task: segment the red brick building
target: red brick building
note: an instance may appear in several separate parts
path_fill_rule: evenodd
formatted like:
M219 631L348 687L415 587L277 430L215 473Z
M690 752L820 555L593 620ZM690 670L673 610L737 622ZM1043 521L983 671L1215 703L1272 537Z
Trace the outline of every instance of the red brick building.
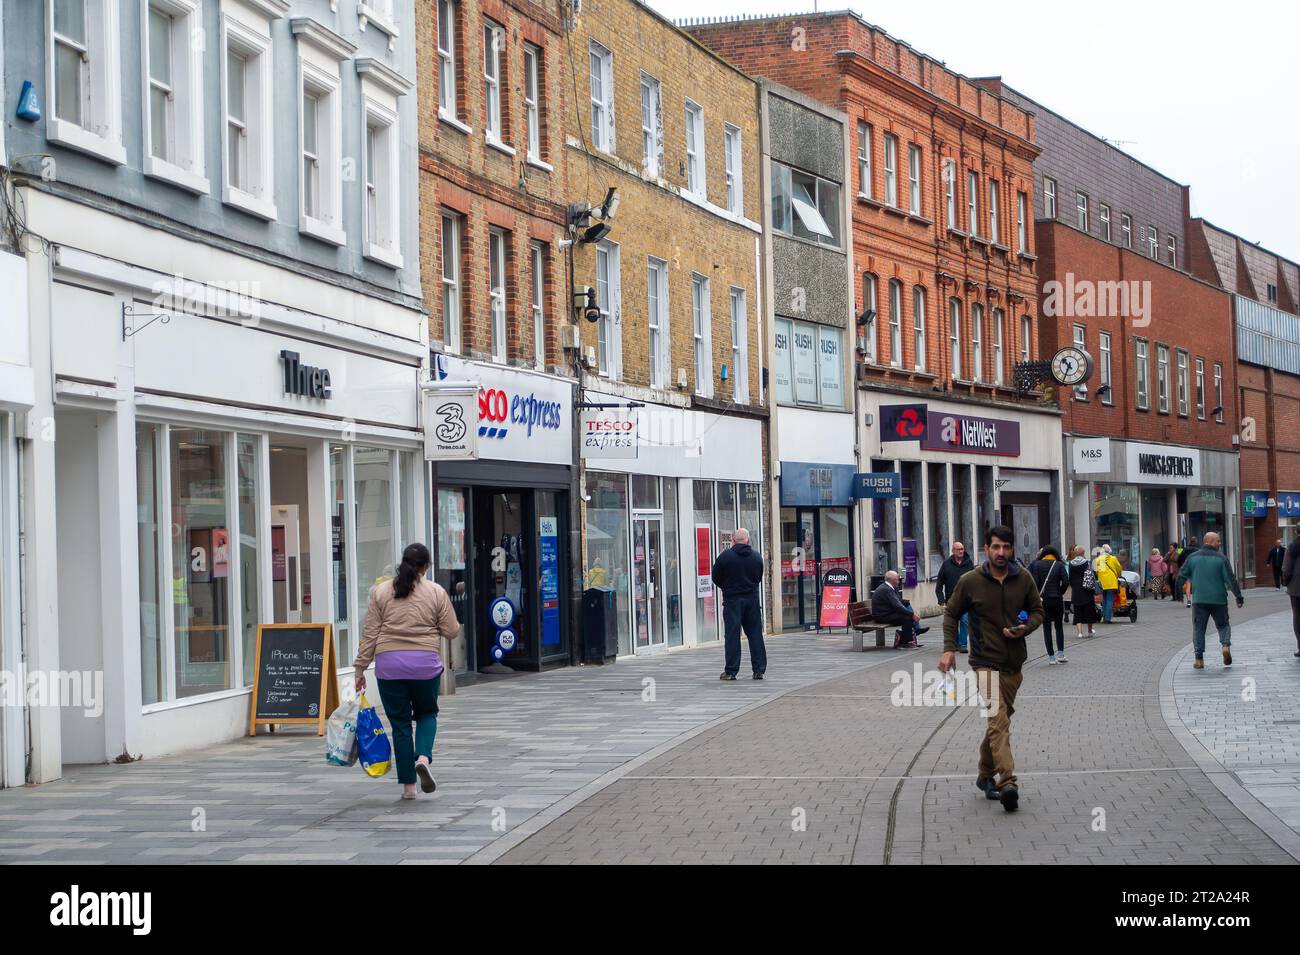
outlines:
M901 567L921 598L954 540L969 542L995 523L1014 523L1021 546L1032 550L1061 536L1059 415L1038 401L1021 399L1014 386L1013 365L1037 355L1035 253L1031 214L1036 131L1031 113L847 11L834 13L687 24L688 31L745 71L786 85L845 112L851 124L855 295L857 299L860 469L902 473L903 498L859 509L859 536L873 574ZM930 435L918 441L883 433L891 405L924 403ZM983 446L939 441L939 431L960 424L989 427L997 437Z
M1279 538L1288 544L1296 537L1300 516L1300 266L1201 219L1188 219L1188 266L1197 275L1223 289L1231 298L1237 345L1237 402L1240 414L1240 478L1242 493L1243 575L1248 586L1273 586L1275 581L1266 557Z

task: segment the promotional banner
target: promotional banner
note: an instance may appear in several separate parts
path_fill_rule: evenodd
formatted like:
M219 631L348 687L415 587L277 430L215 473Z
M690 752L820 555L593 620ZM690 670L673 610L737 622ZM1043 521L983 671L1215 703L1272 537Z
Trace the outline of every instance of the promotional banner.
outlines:
M426 385L423 392L423 412L425 447L425 459L431 461L477 460L479 456L478 401L479 390L477 384L458 382Z
M922 441L922 449L1016 457L1020 456L1020 427L1018 422L1004 419L993 419L947 412L929 411L926 431Z
M634 409L589 409L582 412L580 425L581 431L581 454L583 458L638 458L639 419Z
M904 588L911 588L917 586L919 563L917 541L913 539L903 539Z
M707 524L696 524L697 585L697 596L703 597L712 596L713 586L711 576L711 563L712 559L711 540L711 526Z
M906 405L881 405L880 410L881 442L922 440L925 436L928 428L926 404L908 404Z
M557 647L561 644L560 627L560 598L558 540L558 519L554 517L543 517L539 519L540 536L539 559L541 619L541 642L543 647Z
M851 597L851 575L847 570L836 568L829 571L824 575L819 623L819 628L848 627L848 609Z

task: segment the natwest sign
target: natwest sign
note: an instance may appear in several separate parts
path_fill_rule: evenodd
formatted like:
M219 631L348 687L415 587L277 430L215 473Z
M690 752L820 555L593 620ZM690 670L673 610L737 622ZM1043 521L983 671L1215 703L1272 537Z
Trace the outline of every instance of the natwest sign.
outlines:
M1126 448L1128 479L1131 483L1140 483L1196 486L1201 483L1200 453L1199 449L1171 446L1129 442Z
M466 380L478 383L477 423L480 459L569 465L572 458L572 383L554 376L521 371L444 355L436 355L434 381Z
M928 410L926 431L921 440L922 449L1016 457L1020 456L1020 427L1017 421L985 418L939 411Z

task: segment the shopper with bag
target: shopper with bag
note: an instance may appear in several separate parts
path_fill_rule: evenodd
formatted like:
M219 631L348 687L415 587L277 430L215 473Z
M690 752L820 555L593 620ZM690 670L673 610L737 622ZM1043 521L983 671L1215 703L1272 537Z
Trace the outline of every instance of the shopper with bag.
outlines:
M1073 616L1076 628L1076 635L1080 638L1096 636L1094 626L1099 617L1096 605L1094 601L1097 583L1091 563L1085 555L1085 549L1081 544L1073 549L1073 556L1069 565L1069 582Z
M442 638L452 639L458 635L459 624L449 596L439 584L424 577L431 563L430 551L421 543L406 546L395 577L371 588L363 636L354 664L356 691L366 689L365 671L373 660L381 699L391 727L399 782L403 788L402 799L415 799L417 776L424 793L437 789L430 766L437 725L439 687L444 666L440 651Z
M1031 563L1029 570L1039 590L1045 613L1045 622L1043 630L1050 666L1068 662L1066 656L1063 624L1064 608L1064 594L1069 585L1068 573L1057 549L1050 544L1041 549L1037 559ZM1056 632L1056 645L1054 649L1052 640L1053 627Z

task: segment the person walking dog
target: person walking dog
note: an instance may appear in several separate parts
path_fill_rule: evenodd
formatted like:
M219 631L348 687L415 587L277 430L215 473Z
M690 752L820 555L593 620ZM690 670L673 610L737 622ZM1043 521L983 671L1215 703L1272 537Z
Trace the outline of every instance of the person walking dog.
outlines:
M391 725L398 779L403 788L402 799L416 799L416 779L427 794L437 789L431 770L431 758L437 729L438 697L444 664L441 654L442 639L455 639L460 627L449 595L441 585L425 577L432 560L426 545L415 543L406 546L396 576L371 588L362 639L354 662L356 691L363 692L366 686L365 672L373 660L382 704Z
M763 681L767 663L759 591L764 572L763 557L750 545L750 534L746 528L737 528L733 533L733 546L719 555L712 569L712 582L722 591L725 644L725 668L719 679L731 681L736 680L741 661L740 633L743 626L749 647L753 679Z
M1231 635L1226 595L1230 589L1235 596L1238 609L1245 605L1242 592L1227 558L1219 551L1220 537L1215 531L1204 535L1204 544L1183 566L1178 579L1180 584L1187 580L1191 585L1193 616L1193 644L1195 656L1194 669L1204 669L1205 632L1209 618L1213 618L1218 632L1224 667L1232 666Z

